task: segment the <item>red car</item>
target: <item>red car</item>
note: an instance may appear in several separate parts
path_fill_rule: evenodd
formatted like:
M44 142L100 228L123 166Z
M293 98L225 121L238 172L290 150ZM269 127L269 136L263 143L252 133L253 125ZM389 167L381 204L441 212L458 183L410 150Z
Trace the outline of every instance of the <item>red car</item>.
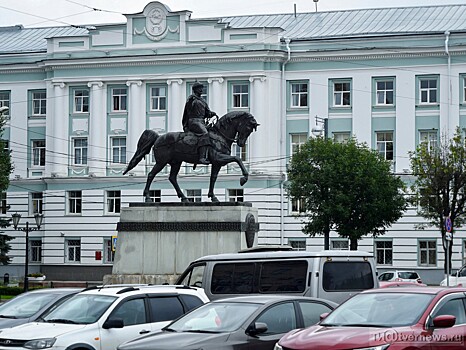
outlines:
M366 290L356 295L342 304L319 323L308 328L292 331L283 336L275 346L274 350L402 350L421 349L462 350L466 349L466 288L415 287Z
M380 281L379 284L379 288L383 288L400 287L415 287L419 286L422 287L426 287L427 285L422 283L406 281L383 281L385 282Z

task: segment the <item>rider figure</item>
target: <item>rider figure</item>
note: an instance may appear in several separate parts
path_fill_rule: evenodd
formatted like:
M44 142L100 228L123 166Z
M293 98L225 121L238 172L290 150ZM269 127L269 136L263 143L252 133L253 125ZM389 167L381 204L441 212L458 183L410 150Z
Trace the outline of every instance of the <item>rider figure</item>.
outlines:
M189 96L186 102L182 119L183 129L185 132L190 131L200 137L198 142L199 148L199 164L209 164L208 155L209 151L209 147L211 147L210 140L205 120L217 115L216 113L211 111L206 101L201 96L204 86L200 82L195 82L192 87L193 94Z

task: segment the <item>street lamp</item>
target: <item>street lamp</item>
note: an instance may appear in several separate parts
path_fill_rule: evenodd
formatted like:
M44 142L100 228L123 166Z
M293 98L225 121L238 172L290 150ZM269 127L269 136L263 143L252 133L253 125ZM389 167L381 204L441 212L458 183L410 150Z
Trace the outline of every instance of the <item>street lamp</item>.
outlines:
M323 134L325 140L328 140L328 118L319 117L316 114L315 119L316 124L311 130L312 134L317 137ZM327 217L325 217L324 238L324 250L330 250L330 225L329 221ZM326 198L329 191L327 187L324 194Z
M25 244L25 257L24 280L24 292L28 292L28 274L29 252L29 232L39 230L42 223L43 218L43 214L35 213L34 217L37 227L29 227L29 221L26 221L25 227L18 227L19 222L21 218L21 214L16 213L12 214L12 218L14 229L16 230L25 232L26 243Z

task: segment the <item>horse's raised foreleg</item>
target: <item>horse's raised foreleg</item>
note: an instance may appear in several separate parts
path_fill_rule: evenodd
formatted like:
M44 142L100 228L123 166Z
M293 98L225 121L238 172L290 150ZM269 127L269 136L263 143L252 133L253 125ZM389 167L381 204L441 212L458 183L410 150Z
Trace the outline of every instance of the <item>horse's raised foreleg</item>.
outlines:
M150 187L156 175L165 167L166 163L162 164L156 163L153 168L148 175L146 185L143 192L143 196L145 197L145 202L147 203L152 202L152 200L150 196Z
M225 155L220 153L216 153L217 158L213 164L217 164L221 167L227 164L234 162L236 162L240 168L242 172L243 177L241 177L240 181L240 185L243 186L248 180L249 174L241 159L242 158L236 157L238 156Z
M218 175L219 172L221 168L221 165L219 164L213 164L211 168L210 184L209 185L208 197L212 199L210 200L213 202L219 202L218 198L214 195L214 188Z
M177 176L181 167L182 163L183 162L178 162L180 163L171 163L171 168L169 178L169 180L174 188L176 192L178 197L180 198L182 202L188 202L187 198L181 190L178 184L177 180Z

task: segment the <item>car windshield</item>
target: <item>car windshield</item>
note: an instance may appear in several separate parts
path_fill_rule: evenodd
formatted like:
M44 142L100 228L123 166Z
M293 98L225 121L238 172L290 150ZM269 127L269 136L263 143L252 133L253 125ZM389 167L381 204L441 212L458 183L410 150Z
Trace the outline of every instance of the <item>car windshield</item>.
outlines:
M167 326L167 330L179 332L231 332L238 329L261 305L252 303L217 302L216 302L204 305L198 308L169 325Z
M399 272L398 274L399 278L406 279L415 279L419 278L417 274L418 273L412 272Z
M20 295L9 301L0 306L0 318L26 318L30 317L35 314L43 308L49 303L57 297L57 295L52 293L26 293Z
M115 297L103 295L83 294L79 294L74 296L44 316L42 318L44 322L48 322L76 324L88 324L96 322L116 299Z
M360 294L355 296L344 303L330 314L319 324L325 326L350 326L383 327L395 327L412 325L417 322L420 317L432 299L434 295L417 293L378 293Z

